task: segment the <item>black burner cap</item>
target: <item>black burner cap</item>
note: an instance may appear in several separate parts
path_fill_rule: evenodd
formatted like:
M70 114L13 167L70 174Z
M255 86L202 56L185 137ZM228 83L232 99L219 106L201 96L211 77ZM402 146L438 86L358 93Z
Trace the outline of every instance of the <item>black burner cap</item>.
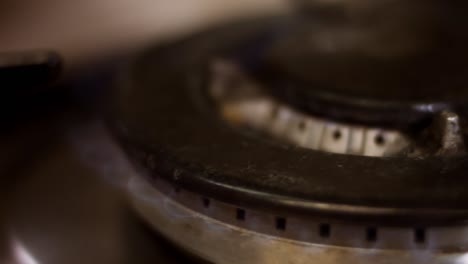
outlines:
M465 16L459 16L460 10L466 10L467 3L458 1L426 1L422 4L417 1L364 1L367 5L360 5L351 1L321 1L308 10L314 13L289 24L284 32L265 52L261 68L257 68L255 73L272 93L280 99L304 111L338 120L386 126L408 127L426 119L436 112L457 109L468 102L468 88L467 84L468 68L468 32L464 29L468 22Z

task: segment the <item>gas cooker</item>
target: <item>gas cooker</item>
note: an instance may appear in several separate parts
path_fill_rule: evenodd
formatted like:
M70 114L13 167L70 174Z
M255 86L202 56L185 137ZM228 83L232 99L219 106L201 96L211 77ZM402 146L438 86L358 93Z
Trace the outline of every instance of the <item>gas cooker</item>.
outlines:
M466 4L437 1L411 3L396 1L303 1L301 12L285 16L261 18L227 25L148 49L121 74L112 103L110 126L140 173L129 185L134 209L156 230L189 252L213 263L336 263L345 260L352 263L463 263L466 251L466 176L466 132L465 44L468 37L459 27L465 19L454 20ZM399 20L384 20L394 14L400 15Z
M134 216L139 216L148 227L144 234L157 233L192 257L214 263L336 263L345 261L355 263L466 263L467 198L465 190L466 136L465 42L468 38L459 27L465 24L460 12L466 4L437 1L412 2L394 1L302 1L300 12L282 16L267 17L241 21L154 46L113 72L113 82L98 107L66 122L65 141L72 146L74 155L86 166L100 172L101 180L109 187L126 193ZM11 235L14 247L24 248L18 235ZM144 241L145 248L157 247L154 242ZM48 60L43 67L54 67ZM396 14L399 19L386 19ZM130 239L125 245L134 244Z

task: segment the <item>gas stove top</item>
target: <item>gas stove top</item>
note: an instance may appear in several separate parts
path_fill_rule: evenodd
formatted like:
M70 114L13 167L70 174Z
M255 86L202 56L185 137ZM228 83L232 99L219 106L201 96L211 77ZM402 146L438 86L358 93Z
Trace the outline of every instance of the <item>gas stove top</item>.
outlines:
M68 125L60 130L82 164L99 172L99 180L117 193L126 192L128 213L146 224L145 235L156 234L179 249L176 254L211 263L391 263L466 263L468 199L465 191L467 158L466 148L467 90L464 86L467 66L465 48L468 37L461 26L466 24L460 11L467 7L463 2L425 1L393 1L299 1L300 11L288 15L257 18L224 25L149 48L113 71L111 83L94 110L72 121L65 117ZM49 69L56 67L49 56L39 64ZM146 248L157 248L156 243L143 240ZM93 195L82 194L88 199L98 202ZM14 246L21 240L13 233ZM81 177L76 177L76 184L82 184ZM134 239L125 242L134 245Z

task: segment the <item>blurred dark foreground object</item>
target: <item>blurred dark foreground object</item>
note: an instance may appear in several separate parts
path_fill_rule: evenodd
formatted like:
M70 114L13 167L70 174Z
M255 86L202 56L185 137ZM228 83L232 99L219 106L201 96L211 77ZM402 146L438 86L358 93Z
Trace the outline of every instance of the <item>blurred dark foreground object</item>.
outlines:
M25 52L4 53L0 54L0 83L2 87L0 99L0 117L2 121L2 126L7 126L12 122L27 116L27 113L35 112L39 109L54 104L47 99L51 93L56 95L53 91L58 80L62 69L62 59L57 53L50 51L29 51ZM53 100L58 102L61 100Z
M35 95L43 91L52 83L57 80L61 72L62 66L62 59L57 53L50 51L29 51L31 52L0 53L0 82L4 88L2 89L4 94L3 99L15 97L28 96Z

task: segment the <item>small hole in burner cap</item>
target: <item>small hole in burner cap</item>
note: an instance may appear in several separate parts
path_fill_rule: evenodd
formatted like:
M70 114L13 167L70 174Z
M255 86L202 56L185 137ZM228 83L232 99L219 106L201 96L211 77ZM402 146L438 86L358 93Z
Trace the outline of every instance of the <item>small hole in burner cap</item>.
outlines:
M424 228L417 228L414 230L414 234L415 242L418 243L424 243L426 239L426 232Z
M277 217L276 220L276 229L279 230L286 230L286 219L282 217Z
M207 208L210 206L210 199L204 197L202 200L203 204L204 207Z
M367 241L371 242L375 242L377 239L377 229L373 227L371 227L367 229L366 237Z
M332 135L335 140L339 140L342 136L342 135L341 131L337 129L337 130L334 131Z
M236 214L236 218L241 221L244 221L245 219L245 210L238 208L237 207Z
M319 227L319 235L324 238L326 238L330 237L331 230L329 229L331 229L329 224L320 224Z
M380 146L385 144L385 138L382 134L378 134L377 136L376 134L375 140L374 138L375 144L380 145Z

